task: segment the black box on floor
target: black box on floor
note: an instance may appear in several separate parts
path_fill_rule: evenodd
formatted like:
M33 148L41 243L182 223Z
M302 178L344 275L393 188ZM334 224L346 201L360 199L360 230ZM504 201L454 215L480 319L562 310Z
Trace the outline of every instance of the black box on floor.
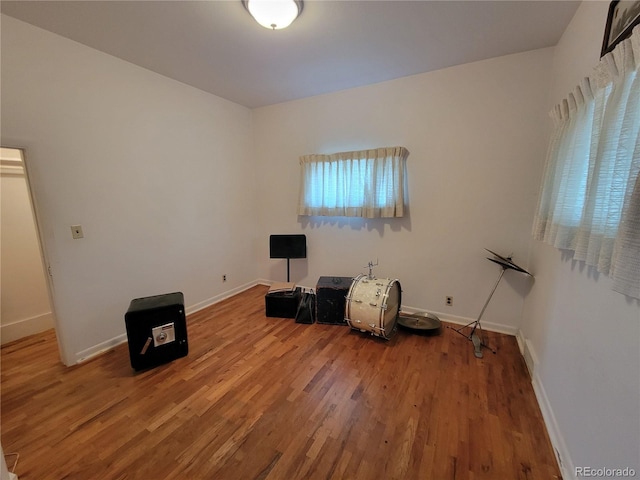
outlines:
M181 292L173 293L135 299L131 301L129 308L125 315L125 320L131 365L136 371L157 366L188 354L188 347L184 298Z
M332 277L324 276L319 278L316 288L316 322L324 324L328 324L347 325L345 318L345 309L346 299L353 280L351 277Z
M265 297L266 317L295 318L298 306L301 299L301 288L297 287L293 292L278 292L268 293Z

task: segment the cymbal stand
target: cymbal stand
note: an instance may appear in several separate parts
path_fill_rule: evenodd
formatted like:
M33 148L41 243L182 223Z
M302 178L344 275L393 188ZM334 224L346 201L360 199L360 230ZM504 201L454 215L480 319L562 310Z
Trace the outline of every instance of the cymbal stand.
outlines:
M473 342L475 357L482 358L482 347L486 348L495 354L496 352L487 345L484 339L484 335L480 321L492 297L496 290L499 283L507 269L512 269L532 277L532 274L512 261L512 256L504 257L488 249L484 249L492 254L494 258L487 257L488 260L499 265L502 269L498 278L481 312L477 319L460 328L456 329L451 328L455 331ZM473 327L469 335L462 334L463 329L473 325ZM476 329L480 329L480 337L475 333Z
M496 355L496 351L488 346L484 338L484 333L480 322L482 317L506 270L508 266L501 264L502 269L498 278L477 319L457 329L452 327L448 327L472 342L474 346L474 353L477 358L483 358L482 349L483 347L489 350ZM462 332L462 330L471 326L474 325L468 335ZM479 329L480 336L476 335L476 329Z

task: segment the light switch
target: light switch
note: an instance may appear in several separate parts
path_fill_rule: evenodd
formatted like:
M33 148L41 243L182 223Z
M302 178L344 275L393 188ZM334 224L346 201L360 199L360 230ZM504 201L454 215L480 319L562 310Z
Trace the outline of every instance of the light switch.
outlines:
M81 225L72 225L71 227L72 235L73 239L79 239L83 238L83 234L82 227Z

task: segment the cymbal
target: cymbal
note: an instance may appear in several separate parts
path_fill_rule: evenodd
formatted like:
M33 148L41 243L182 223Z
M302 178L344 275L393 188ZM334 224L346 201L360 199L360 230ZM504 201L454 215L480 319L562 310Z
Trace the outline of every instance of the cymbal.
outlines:
M423 333L436 333L441 327L441 322L437 316L427 312L423 312L411 314L401 312L398 319L398 324L403 327Z
M500 265L504 268L510 268L515 270L526 274L532 276L530 273L512 261L511 257L504 257L486 248L485 249L496 257L498 257L494 259L486 257L487 259Z

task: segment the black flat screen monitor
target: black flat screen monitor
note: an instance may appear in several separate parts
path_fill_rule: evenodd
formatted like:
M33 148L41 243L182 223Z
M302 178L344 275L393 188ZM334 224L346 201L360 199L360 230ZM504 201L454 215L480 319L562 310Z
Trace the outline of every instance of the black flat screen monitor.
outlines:
M306 258L306 235L302 234L292 234L288 235L270 235L270 258Z

